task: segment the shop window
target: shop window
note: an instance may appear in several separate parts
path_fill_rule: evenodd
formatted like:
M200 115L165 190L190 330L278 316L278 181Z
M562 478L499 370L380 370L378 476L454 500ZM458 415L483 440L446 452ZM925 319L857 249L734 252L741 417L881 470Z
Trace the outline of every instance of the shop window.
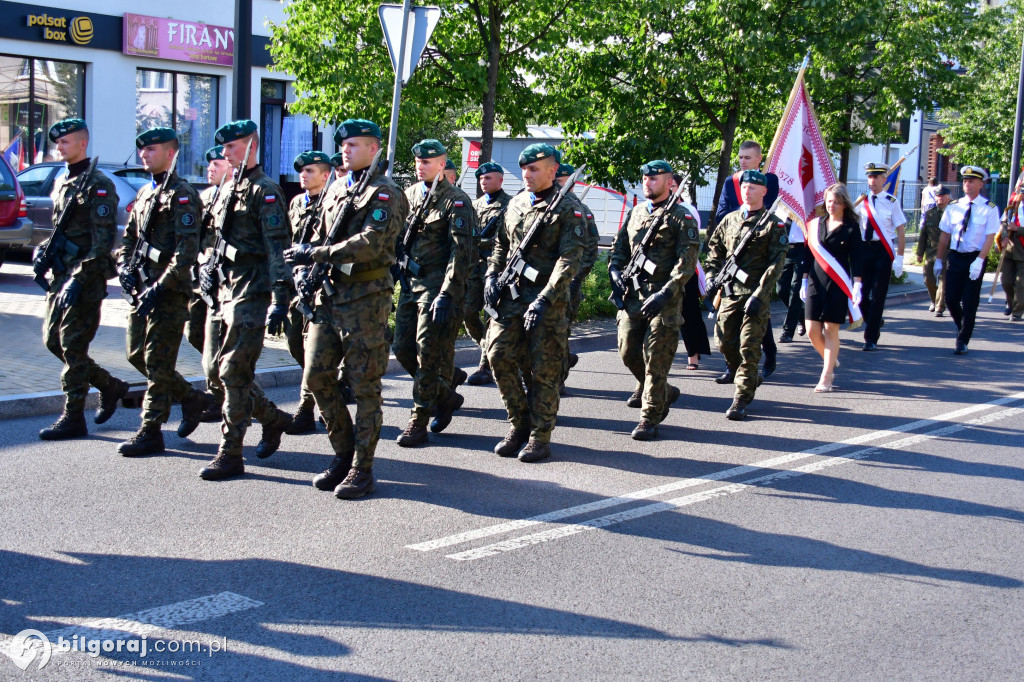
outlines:
M184 73L137 69L136 131L140 133L153 127L164 126L173 128L177 133L180 145L177 167L178 174L185 179L194 182L205 182L205 151L214 145L214 135L217 129L218 91L218 77Z
M287 84L282 81L263 79L261 83L261 109L260 126L263 133L261 140L261 162L266 173L280 183L287 193L292 194L298 191L299 176L294 170L293 163L295 156L304 151L312 149L320 149L321 135L315 122L307 115L289 113L287 105Z
M0 55L0 150L5 150L17 139L21 147L22 163L26 166L44 161L58 160L55 148L49 140L47 133L51 125L67 117L85 117L85 65L80 63L29 58L21 56Z

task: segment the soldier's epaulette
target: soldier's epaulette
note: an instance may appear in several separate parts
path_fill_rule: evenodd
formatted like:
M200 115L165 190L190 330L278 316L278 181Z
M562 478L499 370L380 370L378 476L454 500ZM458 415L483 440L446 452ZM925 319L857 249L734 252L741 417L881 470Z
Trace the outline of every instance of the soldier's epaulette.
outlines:
M896 197L890 193L886 193L885 196L891 203L897 201Z
M988 207L993 208L997 207L996 206L996 204L994 202L990 201L988 202L987 203Z

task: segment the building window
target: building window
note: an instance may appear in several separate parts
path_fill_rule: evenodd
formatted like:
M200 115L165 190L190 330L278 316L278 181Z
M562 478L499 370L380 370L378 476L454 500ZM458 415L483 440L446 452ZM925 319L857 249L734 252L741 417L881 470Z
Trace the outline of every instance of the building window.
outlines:
M261 138L261 162L266 173L280 183L287 192L291 190L298 191L292 184L298 185L299 176L294 170L294 158L303 151L320 148L321 135L317 125L310 117L302 114L292 114L288 109L287 102L288 90L286 82L264 79L261 82L261 112L260 121L263 134Z
M57 160L56 150L48 137L48 129L57 121L70 117L85 118L85 65L80 63L38 59L20 56L0 55L0 150L4 150L16 140L20 141L25 166L44 161Z
M201 182L205 180L205 151L214 145L214 137L217 127L218 97L218 78L212 76L143 69L137 69L136 134L154 127L163 126L173 128L177 133L180 145L177 167L178 174L188 181Z

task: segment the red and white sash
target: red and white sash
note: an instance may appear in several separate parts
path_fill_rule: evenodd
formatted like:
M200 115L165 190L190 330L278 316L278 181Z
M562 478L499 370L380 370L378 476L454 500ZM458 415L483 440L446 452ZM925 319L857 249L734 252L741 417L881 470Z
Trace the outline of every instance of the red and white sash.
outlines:
M732 175L732 180L733 182L736 200L742 206L743 201L741 197L741 178L743 171L738 171Z
M807 226L805 230L806 241L816 262L835 284L847 295L849 312L851 323L859 320L862 316L859 306L853 303L852 298L853 283L849 275L836 258L821 245L819 239L819 230L820 218L815 218Z
M865 197L863 204L868 222L872 227L885 249L891 261L895 260L892 246L878 224L872 212L870 200L872 197L869 195Z
M698 287L701 297L707 296L707 289L706 274L699 260L696 262L695 275L697 278Z

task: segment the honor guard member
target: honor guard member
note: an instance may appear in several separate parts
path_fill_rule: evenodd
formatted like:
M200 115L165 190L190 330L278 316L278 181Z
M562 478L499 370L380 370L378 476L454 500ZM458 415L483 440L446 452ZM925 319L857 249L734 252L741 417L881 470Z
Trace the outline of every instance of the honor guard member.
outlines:
M942 233L939 227L941 219L946 207L950 202L950 192L948 188L940 186L935 188L933 196L936 203L922 214L921 227L916 249L916 254L919 261L923 263L924 280L930 296L929 312L934 312L936 317L942 317L945 309L944 290L941 260L939 268L935 268L936 256L939 241Z
M485 301L497 310L498 317L489 322L487 332L488 359L510 422L510 432L495 448L496 454L505 457L519 456L521 462L534 462L550 457L550 441L559 405L559 384L563 376L568 330L569 285L578 271L586 241L586 222L578 201L561 201L522 256L537 273L533 280L521 276L517 283L519 296L513 300L511 292L498 290L497 280L535 220L541 216L560 189L554 180L559 165L554 147L538 142L521 151L519 162L526 191L517 194L509 202L502 227L497 234L485 281ZM531 390L529 394L524 390L520 372L520 363L524 357L529 364Z
M40 439L59 440L86 436L88 432L84 416L85 401L91 384L99 390L99 406L93 421L98 424L106 422L116 410L120 399L127 394L129 386L95 363L88 355L89 346L99 326L102 300L107 296L107 280L117 274L111 252L117 232L116 218L118 199L113 182L97 168L83 178L91 164L87 152L89 133L84 120L73 118L56 122L47 133L67 166L67 172L56 179L52 193L54 233L47 242L36 249L33 256L33 269L38 282L51 273L47 291L43 335L46 348L64 363L60 383L66 398L64 410L54 424L40 431Z
M321 245L302 244L291 248L286 256L301 276L301 267L323 262L331 266L328 274L334 293L332 297L323 288L316 294L314 316L308 327L303 383L312 391L327 427L328 437L335 455L329 467L313 479L313 485L320 490L331 490L341 499L358 498L374 490L373 462L383 420L381 380L387 368L389 355L385 334L395 284L390 269L395 261L395 241L407 217L408 205L404 195L386 175L383 167L369 168L382 143L379 125L363 119L347 119L335 130L335 141L341 148L347 175L331 184L324 197L323 208L314 241ZM347 367L356 401L354 424L337 386L340 365ZM339 225L339 232L331 245L323 242L341 212L351 202L350 218ZM354 195L366 173L372 174L360 195Z
M896 197L882 190L890 168L887 164L869 163L864 166L869 190L858 207L864 244L862 254L862 270L863 298L861 308L865 322L863 351L876 351L883 321L884 308L891 274L899 277L903 274L906 218Z
M985 170L976 166L965 166L960 169L965 196L947 206L939 225L942 234L938 245L935 269L939 268L948 251L948 266L946 270L944 296L946 305L957 328L955 354L962 355L967 354L980 298L986 260L999 229L999 211L996 205L980 196L980 192L989 177Z
M343 155L339 152L330 157L331 164L333 167L336 180L345 177L348 171L344 168Z
M1003 313L1014 321L1021 321L1024 310L1024 230L1021 225L1024 220L1024 205L1019 194L1013 194L1004 215L999 239L1004 252L1001 273L1001 284L1006 296L1006 307Z
M744 283L734 279L730 291L723 291L716 320L715 333L716 341L728 364L728 371L716 382L736 384L734 400L725 416L733 421L747 418L747 407L753 399L760 380L757 370L763 337L770 311L771 294L780 275L788 245L788 229L781 218L776 216L749 241L737 260L737 266L748 275ZM757 170L747 170L742 174L740 191L743 202L741 209L728 214L716 229L709 243L709 257L705 265L708 279L712 281L748 231L754 228L768 209L764 201L767 185L767 177Z
M460 368L453 377L455 339L462 320L463 300L472 257L475 216L470 198L443 176L448 151L439 140L426 139L413 146L418 181L405 191L409 204L409 218L399 242L407 241L404 254L412 264L403 270L401 291L396 312L393 351L397 360L413 378L413 406L409 424L396 440L401 447L421 446L428 441L427 424L436 433L444 430L465 399L455 390L467 377ZM428 192L438 174L442 174L432 195Z
M467 283L464 324L469 336L482 348L478 369L469 375L467 383L471 385L483 385L493 383L493 378L486 355L486 327L490 317L481 318L483 307L483 285L496 234L502 228L505 211L512 196L502 189L505 170L500 164L491 161L481 164L475 173L479 188L483 194L472 203L476 216L476 260L471 268Z
M652 440L657 436L658 426L667 416L671 405L679 395L679 388L668 385L668 377L678 345L681 319L681 301L686 281L694 275L699 247L698 223L690 212L677 203L661 223L671 196L672 168L665 160L655 160L641 166L643 193L647 200L631 209L613 241L609 263L609 274L612 287L623 300L625 308L617 313L618 348L621 359L642 387L641 418L631 437L637 440ZM622 272L645 235L659 224L658 231L644 252L654 270L641 269L638 290L633 282L623 282Z
M322 151L305 151L294 158L293 166L300 177L300 187L304 192L294 197L290 203L288 215L292 231L292 245L307 243L318 244L312 241L322 208L322 198L333 169L330 158ZM289 326L286 337L289 351L300 367L304 367L304 340L306 335L307 321L297 306L294 297L296 292L292 289L293 300L289 308ZM312 393L304 382L300 390L300 401L286 433L294 435L313 432L317 429L314 414L315 401Z
M453 161L449 159L446 161L444 170L445 178L450 184L455 185L458 178L458 170Z
M800 291L802 279L800 271L807 249L803 231L798 223L794 222L790 225L788 237L789 246L777 287L777 291L780 299L787 307L787 315L783 324L783 332L779 339L780 344L792 342L794 335L802 336L806 334L804 307L803 302L800 298Z
M263 348L265 333L280 334L287 328L290 272L283 259L283 252L290 242L290 229L281 188L265 175L257 160L259 137L256 124L251 119L229 122L217 130L215 140L223 146L223 155L236 170L236 175L222 186L213 210L215 216L225 215L222 232L213 236L225 252L218 258L216 247L199 271L201 288L214 297L217 308L208 315L204 364L209 388L222 402L222 436L217 455L199 474L205 480L216 480L244 474L243 439L253 417L262 423L263 433L255 452L259 458L269 457L279 447L281 436L291 423L291 417L273 404L255 382L255 367Z
M185 437L194 431L208 402L206 394L197 390L175 369L184 326L189 314L189 304L193 294L193 269L199 250L199 232L202 210L198 193L189 183L176 174L173 165L179 145L175 130L158 126L141 134L135 140L144 168L152 174L152 182L139 190L124 232L117 269L122 290L136 299L129 311L126 336L127 360L147 378L147 387L142 405L141 427L133 437L119 446L118 451L127 457L161 453L165 451L161 426L169 420L172 402L180 402L182 409L182 421L178 429L178 436Z

